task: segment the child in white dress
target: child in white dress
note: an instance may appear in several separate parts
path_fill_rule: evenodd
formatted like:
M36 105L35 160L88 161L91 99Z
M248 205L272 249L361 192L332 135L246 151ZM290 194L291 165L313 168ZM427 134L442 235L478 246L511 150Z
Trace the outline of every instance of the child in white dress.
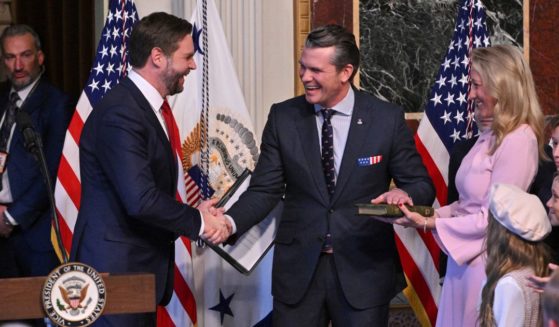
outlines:
M479 319L480 326L542 326L542 320L540 306L540 294L535 292L526 285L526 278L531 275L543 276L547 275L547 265L549 261L549 252L545 243L541 242L551 231L551 226L546 211L537 196L529 194L515 186L504 184L494 184L491 188L489 208L490 213L487 234L485 241L487 254L486 269L487 280L482 291Z

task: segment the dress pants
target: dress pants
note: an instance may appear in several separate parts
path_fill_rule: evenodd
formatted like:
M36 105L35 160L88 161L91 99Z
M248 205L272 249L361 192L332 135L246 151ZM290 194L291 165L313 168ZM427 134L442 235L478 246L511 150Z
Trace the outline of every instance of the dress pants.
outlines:
M321 254L318 265L308 290L301 301L293 306L274 299L273 318L273 326L278 327L328 327L330 322L332 327L357 327L388 326L389 303L365 309L354 309L347 301L344 295L336 272L333 254ZM371 279L371 283L376 282Z

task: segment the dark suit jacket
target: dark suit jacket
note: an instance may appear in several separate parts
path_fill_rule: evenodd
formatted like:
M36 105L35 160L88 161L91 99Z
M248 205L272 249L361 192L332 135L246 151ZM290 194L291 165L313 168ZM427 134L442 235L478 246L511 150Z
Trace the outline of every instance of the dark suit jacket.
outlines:
M50 239L51 213L46 186L44 182L38 162L24 146L23 138L20 130L16 128L10 144L7 165L9 180L13 201L7 208L8 212L18 223L19 227L15 229L11 237L19 241L25 241L30 251L42 253L54 251ZM29 114L35 130L41 136L45 157L51 178L54 184L64 141L66 130L75 105L70 101L69 97L50 84L43 76L38 82L33 92L29 94L21 109ZM8 84L6 90L0 94L0 117L4 114L9 102L8 97L10 88ZM43 267L37 266L39 263L29 261L29 265L34 266L32 275L46 275L55 266ZM18 253L19 260L33 260L34 256L30 254ZM19 250L27 248L19 245Z
M115 273L145 272L154 273L156 278L157 301L163 304L169 301L173 282L174 240L180 235L197 238L201 225L199 211L175 200L178 172L168 139L149 103L130 79L124 79L106 95L93 110L83 129L80 142L80 158L82 185L81 206L75 228L71 254L71 258L91 265L99 271Z
M277 300L293 305L302 298L309 285L317 264L328 225L332 234L334 251L333 255L342 288L347 299L352 306L359 309L387 303L399 290L396 286L396 269L399 265L392 226L366 217L357 216L354 204L358 202L367 202L388 190L392 177L398 186L410 194L416 204L431 204L434 198L434 189L415 147L411 133L406 125L402 109L356 90L354 109L347 142L337 181L335 192L331 199L328 194L321 164L321 153L313 106L300 96L272 106L262 139L261 154L248 189L228 212L234 218L237 228L237 234L241 234L266 215L285 193L284 209L276 236L272 283L272 293ZM357 159L382 155L381 163L359 167Z

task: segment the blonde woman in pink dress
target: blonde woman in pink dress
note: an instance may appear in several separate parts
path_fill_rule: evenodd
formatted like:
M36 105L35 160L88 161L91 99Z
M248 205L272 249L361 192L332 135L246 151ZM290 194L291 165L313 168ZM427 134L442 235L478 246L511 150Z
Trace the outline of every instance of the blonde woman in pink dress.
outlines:
M476 143L463 160L457 173L456 184L459 195L458 201L435 210L435 217L426 217L413 213L402 207L405 216L389 222L406 226L432 230L436 240L443 251L448 255L447 272L444 280L437 319L437 326L476 326L477 311L482 283L486 278L484 270L483 241L487 231L488 219L489 188L496 183L503 183L515 185L526 191L532 182L537 170L539 157L545 158L544 149L543 115L537 99L531 72L520 51L514 46L495 46L488 48L476 48L472 53L471 88L468 99L474 102L476 118L482 132Z

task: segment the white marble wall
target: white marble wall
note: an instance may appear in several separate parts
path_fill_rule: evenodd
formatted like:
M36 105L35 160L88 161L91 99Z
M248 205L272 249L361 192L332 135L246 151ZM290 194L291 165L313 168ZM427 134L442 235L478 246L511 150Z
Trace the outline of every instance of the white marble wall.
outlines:
M453 33L458 7L465 0L360 0L360 44L362 57L361 74L361 87L373 94L402 106L408 112L423 111L429 93ZM492 44L507 43L522 44L522 19L523 9L521 0L483 0L486 7L487 23Z

